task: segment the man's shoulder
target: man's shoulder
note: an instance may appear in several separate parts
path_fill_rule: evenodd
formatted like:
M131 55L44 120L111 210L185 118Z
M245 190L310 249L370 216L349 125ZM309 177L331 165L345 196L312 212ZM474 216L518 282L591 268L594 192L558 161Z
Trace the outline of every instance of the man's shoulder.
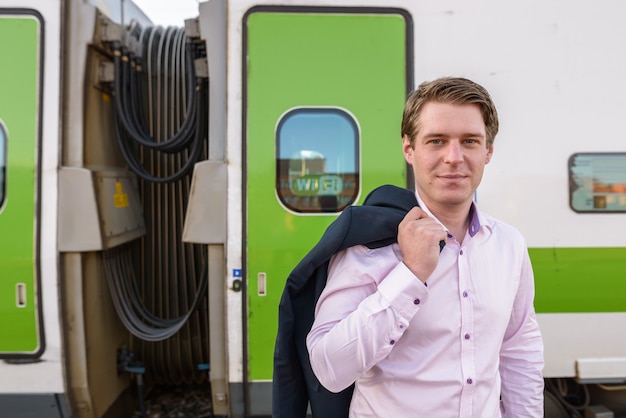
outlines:
M317 243L292 271L289 277L299 282L304 278L308 277L320 266L329 260L331 256L353 246L362 245L370 249L385 247L397 241L397 228L407 211L417 204L414 193L406 189L390 185L383 185L370 192L362 206L348 206L335 221L331 223Z
M393 185L385 184L373 189L364 200L363 206L372 206L398 208L407 211L418 203L417 202L415 194L416 193L408 189Z
M491 215L484 212L480 212L480 219L481 225L485 225L489 230L492 233L501 238L505 238L511 240L519 241L525 243L525 239L523 235L519 229L515 226L501 219L495 217Z

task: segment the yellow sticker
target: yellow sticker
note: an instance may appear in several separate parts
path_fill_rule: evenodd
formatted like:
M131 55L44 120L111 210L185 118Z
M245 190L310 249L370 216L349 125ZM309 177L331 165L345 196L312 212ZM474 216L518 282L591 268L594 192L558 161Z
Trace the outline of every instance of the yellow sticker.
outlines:
M121 182L117 181L115 185L117 191L114 195L114 204L116 208L120 208L129 206L128 199L128 195L125 193L123 193L122 183Z

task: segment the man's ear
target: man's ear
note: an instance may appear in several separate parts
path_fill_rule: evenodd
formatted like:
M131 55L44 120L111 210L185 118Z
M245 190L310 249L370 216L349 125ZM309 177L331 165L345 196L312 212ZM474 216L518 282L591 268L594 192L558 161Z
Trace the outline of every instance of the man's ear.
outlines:
M413 154L414 150L411 145L411 142L408 136L409 135L404 134L402 138L402 149L405 159L408 164L412 164L413 162Z
M493 154L494 148L493 144L488 147L488 148L485 160L485 164L487 164L489 163L491 159Z

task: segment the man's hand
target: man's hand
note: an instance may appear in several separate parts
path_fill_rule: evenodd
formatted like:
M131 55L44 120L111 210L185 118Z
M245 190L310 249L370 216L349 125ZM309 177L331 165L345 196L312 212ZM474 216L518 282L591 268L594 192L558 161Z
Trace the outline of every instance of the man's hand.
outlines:
M440 248L439 241L446 241L447 234L443 227L430 217L420 207L414 207L407 214L399 225L398 230L398 242L403 258L404 264L423 282L425 283L437 266L440 252Z

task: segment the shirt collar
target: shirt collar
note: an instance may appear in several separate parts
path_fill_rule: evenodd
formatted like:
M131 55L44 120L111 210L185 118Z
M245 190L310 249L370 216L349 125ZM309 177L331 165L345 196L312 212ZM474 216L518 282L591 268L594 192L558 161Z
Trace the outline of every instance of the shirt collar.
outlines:
M468 228L468 232L470 237L474 237L478 232L482 224L481 219L482 217L478 208L475 202L473 201L471 206L469 215L470 217L470 222ZM424 203L421 199L417 191L415 191L416 197L419 207L423 210L438 223L443 226L445 230L449 233L448 228L435 216L434 216L430 210Z

